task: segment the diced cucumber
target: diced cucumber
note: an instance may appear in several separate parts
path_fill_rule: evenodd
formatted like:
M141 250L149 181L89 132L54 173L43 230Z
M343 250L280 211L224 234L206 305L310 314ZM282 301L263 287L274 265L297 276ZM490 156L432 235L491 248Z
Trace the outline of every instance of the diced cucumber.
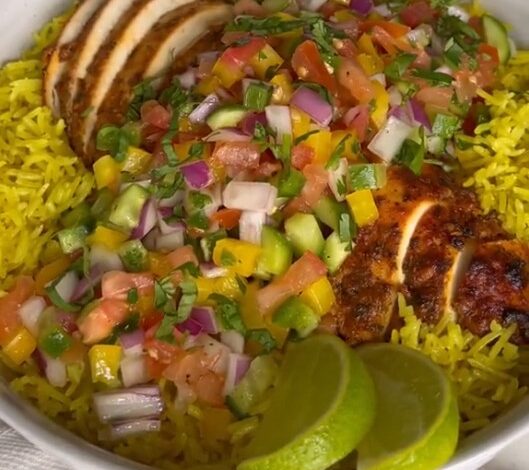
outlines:
M323 223L331 228L336 231L339 230L339 224L340 218L342 213L347 213L348 212L346 204L337 202L335 199L328 196L324 196L318 203L314 208L314 212L317 218Z
M280 275L284 274L292 263L293 250L291 245L284 235L277 230L269 226L263 226L261 238L262 253L258 265L257 271L260 273L266 273L274 275Z
M504 24L497 19L489 15L484 15L482 20L486 42L498 49L499 57L502 64L507 63L511 56L511 49L507 30Z
M297 297L291 297L281 305L273 315L273 323L284 328L291 328L295 330L301 338L308 336L318 325L319 321L319 317L310 306L307 305Z
M140 240L131 240L124 243L119 249L118 253L122 261L125 268L128 272L140 272L148 269L148 252Z
M61 230L57 233L57 237L62 251L66 254L70 254L82 248L85 244L87 236L89 232L87 228L83 225L75 227Z
M309 251L319 256L323 250L324 244L324 239L316 217L312 214L297 213L285 221L285 230L287 237L291 242L294 248L294 252L299 256L303 255L305 252Z
M125 189L125 190L114 203L113 207L109 216L109 222L117 226L130 231L138 225L143 206L149 197L149 192L144 188L137 184L132 184Z
M229 127L235 127L244 118L248 111L244 106L233 104L229 104L218 108L208 116L206 122L212 130Z
M331 273L333 273L337 271L351 252L351 242L341 242L338 232L334 232L326 239L322 257L324 262L326 263Z
M235 388L233 392L226 397L226 403L236 417L241 419L249 415L253 406L260 402L269 388L274 384L279 368L274 359L269 355L263 355L255 358L252 362L246 374Z

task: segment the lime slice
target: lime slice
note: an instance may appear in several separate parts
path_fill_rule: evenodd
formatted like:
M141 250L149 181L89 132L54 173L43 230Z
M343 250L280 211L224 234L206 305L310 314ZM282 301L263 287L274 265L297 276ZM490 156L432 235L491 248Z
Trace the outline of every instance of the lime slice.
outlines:
M374 424L358 448L358 470L430 470L442 467L454 453L458 441L459 417L456 399L450 382L441 369L427 357L413 350L400 346L388 344L377 344L360 347L358 353L367 366L375 383L377 395L377 411Z
M236 470L323 470L344 457L353 450L372 424L374 417L374 389L371 379L357 354L338 338L328 335L318 335L290 346L285 356L271 402L253 439L244 452L245 459Z

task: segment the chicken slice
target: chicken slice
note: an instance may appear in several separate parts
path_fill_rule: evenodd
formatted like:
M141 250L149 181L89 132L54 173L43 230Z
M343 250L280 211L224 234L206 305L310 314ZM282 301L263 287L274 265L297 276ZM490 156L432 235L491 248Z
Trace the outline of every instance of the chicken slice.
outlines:
M228 4L208 2L196 4L185 14L179 9L168 14L162 19L140 43L114 81L98 112L95 130L99 129L102 125L123 123L126 111L131 100L134 86L146 79L162 78L160 80L154 80L152 84L156 87L157 82L163 82L170 69L171 73L184 70L199 53L211 49L215 43L215 34L232 16L232 8ZM94 153L92 141L85 154L92 157Z
M70 123L70 133L77 151L84 155L97 120L98 112L116 77L123 68L136 47L143 40L162 17L169 12L182 7L191 2L191 0L148 0L136 9L135 13L128 23L109 37L107 41L107 47L100 52L89 67L89 73L85 79L82 94L82 98L75 106L74 111L75 117ZM83 111L90 109L89 114Z
M87 24L105 0L86 0L80 4L66 24L55 46L48 54L43 84L44 101L47 106L52 109L53 114L58 117L60 113L60 106L58 100L56 87L60 80L71 57L72 50L74 50L73 43L80 35Z
M513 338L517 343L529 343L529 245L519 240L504 240L486 243L478 245L471 262L468 270L464 276L454 302L454 306L458 313L459 324L473 333L481 336L490 331L490 325L493 320L505 326L514 323L519 327Z
M60 114L69 125L72 115L73 105L78 95L79 85L87 76L88 68L98 53L105 45L109 36L116 26L121 22L127 21L127 12L137 10L143 2L136 0L107 0L103 5L86 25L83 32L71 45L71 59L57 86L57 93L59 100Z
M380 216L375 223L361 229L356 246L333 280L333 285L337 294L337 300L332 313L337 319L340 334L351 343L382 340L391 322L397 292L404 279L403 265L410 242L418 224L425 214L438 204L453 197L452 191L439 170L426 165L422 176L418 177L405 168L398 166L388 168L387 185L374 193Z

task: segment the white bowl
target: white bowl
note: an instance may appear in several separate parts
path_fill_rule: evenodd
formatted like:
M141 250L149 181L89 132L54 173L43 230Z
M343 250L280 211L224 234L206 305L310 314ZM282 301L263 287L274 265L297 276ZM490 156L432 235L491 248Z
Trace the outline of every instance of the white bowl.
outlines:
M149 467L131 462L90 444L53 423L9 390L4 380L0 378L0 418L37 446L78 470L101 470L149 469ZM476 469L490 460L501 450L529 431L529 396L487 428L473 435L463 443L450 463L446 466L444 470L469 470ZM71 4L71 0L1 0L0 30L2 34L0 45L0 63L10 59L15 59L20 52L31 43L31 35L51 17L61 12ZM529 30L524 23L529 22L529 0L482 0L482 4L513 27L513 34L519 47L529 47Z

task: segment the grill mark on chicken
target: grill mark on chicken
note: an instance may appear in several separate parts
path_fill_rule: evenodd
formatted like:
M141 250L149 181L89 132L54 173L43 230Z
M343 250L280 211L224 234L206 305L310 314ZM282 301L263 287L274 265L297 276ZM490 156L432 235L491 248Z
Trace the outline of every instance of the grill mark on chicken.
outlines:
M505 326L515 322L518 326L518 330L513 338L517 343L527 343L529 339L529 246L524 242L517 240L505 240L482 244L478 246L468 270L465 275L455 300L455 306L459 314L459 320L463 327L478 335L483 335L490 331L490 323L494 320Z

